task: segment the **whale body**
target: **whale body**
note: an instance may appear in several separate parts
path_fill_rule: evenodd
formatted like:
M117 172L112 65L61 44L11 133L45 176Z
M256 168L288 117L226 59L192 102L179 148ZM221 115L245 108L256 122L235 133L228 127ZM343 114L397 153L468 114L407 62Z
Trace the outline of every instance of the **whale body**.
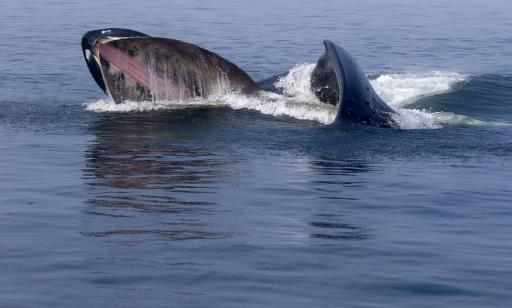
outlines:
M173 39L152 37L140 32L122 28L112 28L89 31L82 38L83 54L92 76L101 89L117 103L128 101L185 100L197 97L207 98L212 95L233 92L252 95L262 90L280 92L273 85L278 76L259 83L254 82L249 75L236 65L216 54L193 44ZM382 127L397 127L393 117L394 112L375 92L363 71L351 55L344 49L330 41L324 41L325 52L318 60L311 77L311 89L321 102L337 106L338 110L335 124L361 124Z

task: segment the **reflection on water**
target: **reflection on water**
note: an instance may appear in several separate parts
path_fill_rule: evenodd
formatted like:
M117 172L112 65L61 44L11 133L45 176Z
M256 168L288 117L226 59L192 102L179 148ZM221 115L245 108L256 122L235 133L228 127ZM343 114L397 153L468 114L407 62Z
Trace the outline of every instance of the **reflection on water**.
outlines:
M101 237L121 236L128 238L143 236L169 240L204 239L231 237L235 236L235 232L213 230L203 217L223 211L222 206L212 200L212 195L217 193L219 185L227 175L226 166L238 162L232 158L217 154L214 150L203 147L191 146L181 141L174 135L172 122L168 119L171 115L167 113L135 114L107 115L99 119L92 129L96 137L88 146L84 176L93 196L87 202L87 208L82 212L94 219L89 219L87 226L93 230L81 232L84 236Z
M299 217L306 211L309 218L301 225L295 225L293 233L297 232L322 243L326 240L363 240L370 237L370 229L353 220L353 214L346 206L359 202L358 193L367 189L364 174L374 172L369 162L353 155L333 156L310 153L297 161L285 153L296 150L288 145L273 159L264 161L263 177L259 179L250 177L258 163L242 163L235 152L225 151L231 141L223 131L216 133L213 127L219 120L218 110L212 110L212 115L204 110L194 111L181 111L102 115L91 128L96 138L88 144L84 176L92 196L86 201L87 207L82 211L86 216L82 236L137 242L155 239L163 240L216 239L247 234L248 230L258 230L264 234L270 230L286 230L288 226L271 225L274 217L272 204L255 204L250 208L238 207L232 196L247 196L241 200L259 198L254 188L264 187L265 194L263 198L277 199L287 197L291 203L304 204L299 194L286 195L282 189L274 189L281 180L275 177L285 165L292 182L301 183L297 192L313 200L310 208L295 208L284 217ZM250 227L244 225L244 219L266 221L262 225ZM239 215L246 211L254 211L253 217L246 218ZM233 221L227 221L227 212L234 211ZM202 124L190 122L198 118L202 120ZM244 185L233 185L239 181L243 181Z
M328 199L351 200L357 200L356 196L352 196L342 193L351 188L364 187L364 183L355 177L360 173L363 173L372 171L369 167L367 162L360 158L344 157L340 158L322 157L319 159L311 161L311 169L318 172L321 176L317 180L313 180L312 183L317 191L321 193L320 198Z
M347 213L345 209L346 204L357 202L359 198L355 195L350 194L355 190L360 190L368 189L365 181L361 179L361 173L374 172L367 161L361 158L345 157L333 157L322 156L310 162L310 168L318 177L313 179L309 183L317 194L318 199L326 199L328 206L318 206L315 210L316 214L311 217L307 223L314 229L310 234L310 238L333 240L364 240L371 237L370 229L364 226L348 222Z
M343 175L346 176L353 176L364 172L368 172L372 170L369 166L368 162L364 159L351 157L327 157L323 156L316 160L311 161L311 168L320 172L321 174L329 176Z
M348 223L348 222L343 223L338 222L346 220L345 218L339 215L325 214L317 214L308 223L315 230L310 235L311 238L334 240L364 240L371 237L370 230L367 228L360 225Z

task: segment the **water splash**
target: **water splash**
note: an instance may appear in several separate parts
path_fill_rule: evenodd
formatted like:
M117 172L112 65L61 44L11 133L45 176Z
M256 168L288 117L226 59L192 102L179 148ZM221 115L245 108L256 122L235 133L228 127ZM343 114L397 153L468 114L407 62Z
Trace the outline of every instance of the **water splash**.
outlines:
M455 90L464 83L468 81L471 76L452 72L433 71L433 72L424 73L386 74L381 75L375 79L370 81L377 94L389 105L395 109L403 107L422 98L434 95L448 93Z
M299 99L299 100L315 102L321 103L311 89L310 85L311 81L311 77L316 64L298 64L288 72L287 76L280 77L274 86L282 91L285 95Z
M289 97L274 93L262 91L258 96L250 96L235 94L226 94L217 99L233 109L246 109L255 110L267 115L278 116L287 116L302 120L315 121L324 124L329 124L333 122L336 116L337 110L335 106L323 104L317 100L306 100L296 97Z
M262 91L258 96L251 96L234 93L220 94L212 96L207 99L196 99L184 101L128 102L121 104L115 104L112 100L105 99L86 104L86 109L95 112L124 112L187 108L201 106L227 106L234 109L247 109L274 116L287 116L302 120L315 121L324 124L329 124L333 122L336 116L337 108L320 102L311 90L310 85L311 74L316 64L300 64L291 69L288 74L282 77L275 83L275 87L282 91L284 95ZM426 110L408 109L407 105L425 97L447 93L455 90L470 79L470 76L452 72L445 72L436 71L427 73L383 74L370 81L378 94L397 112L394 118L402 129L435 129L450 125L462 124L469 125L494 125L495 123L487 122L448 112L431 112Z
M208 106L209 100L198 99L183 101L166 101L162 100L156 101L145 101L141 102L131 101L126 101L121 104L117 104L109 98L106 99L101 99L97 101L91 102L85 104L86 110L99 113L106 112L115 112L119 113L126 112L139 112L159 110L168 110L188 108L193 107ZM210 105L215 106L215 103Z

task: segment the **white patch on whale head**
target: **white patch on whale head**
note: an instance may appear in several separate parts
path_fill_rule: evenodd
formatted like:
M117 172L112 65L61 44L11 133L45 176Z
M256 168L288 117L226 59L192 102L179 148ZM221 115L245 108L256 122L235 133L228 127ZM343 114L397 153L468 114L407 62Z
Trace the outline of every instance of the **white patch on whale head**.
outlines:
M89 49L85 49L85 56L88 62L89 60L90 62L91 52Z

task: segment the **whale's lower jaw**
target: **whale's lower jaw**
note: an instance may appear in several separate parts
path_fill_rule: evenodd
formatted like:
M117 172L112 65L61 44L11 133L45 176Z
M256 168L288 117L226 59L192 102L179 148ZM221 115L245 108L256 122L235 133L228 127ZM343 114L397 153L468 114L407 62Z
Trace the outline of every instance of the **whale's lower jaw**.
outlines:
M331 42L326 40L324 42L325 52L319 59L313 71L311 78L311 88L320 101L329 104L337 106L338 110L335 122L342 124L361 124L382 127L399 127L393 119L394 112L375 92L366 76L355 60L347 51Z
M213 94L235 91L247 94L257 92L260 88L245 72L235 65L214 53L201 48L195 45L172 39L150 37L142 33L125 29L106 29L91 31L85 34L82 40L82 46L86 62L93 77L102 90L106 93L117 103L125 101L170 100L185 100L197 97L207 97Z

